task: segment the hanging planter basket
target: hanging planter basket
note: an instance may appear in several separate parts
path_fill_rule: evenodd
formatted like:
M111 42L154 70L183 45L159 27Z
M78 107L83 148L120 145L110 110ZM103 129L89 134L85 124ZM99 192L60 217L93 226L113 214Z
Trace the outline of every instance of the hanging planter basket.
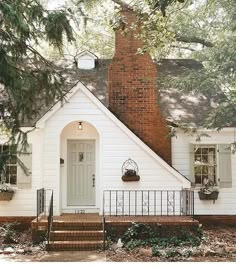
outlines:
M0 201L8 201L12 200L14 193L15 192L0 192Z
M122 180L126 182L133 181L138 181L140 180L140 176L138 174L139 171L136 162L129 158L129 159L124 162L122 166Z

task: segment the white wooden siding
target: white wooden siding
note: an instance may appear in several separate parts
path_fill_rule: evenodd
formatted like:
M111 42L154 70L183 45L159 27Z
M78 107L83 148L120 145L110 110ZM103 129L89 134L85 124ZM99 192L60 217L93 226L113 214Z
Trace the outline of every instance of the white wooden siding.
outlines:
M31 188L27 189L20 189L16 187L13 187L16 192L15 193L11 201L0 201L0 216L36 216L36 190L42 187L42 156L43 158L42 149L42 141L43 143L42 135L42 131L35 131L30 133L28 137L28 142L32 144L32 184ZM3 144L5 141L3 137L1 140Z
M116 123L94 102L82 91L78 90L63 106L53 113L51 117L47 116L46 122L42 121L39 124L42 128L35 131L30 134L30 140L33 152L32 159L33 163L32 170L32 189L17 189L12 201L6 202L0 202L0 216L32 216L36 215L36 190L42 187L54 190L54 197L55 215L66 209L66 194L67 190L66 186L67 176L67 149L66 144L68 139L88 139L95 140L96 146L96 207L102 209L102 194L104 189L161 190L180 190L190 184L186 180L178 175L169 167L155 159L151 152L147 152L142 145L131 138L129 133ZM123 162L129 158L131 158L136 161L139 167L141 180L138 182L123 182L121 179L122 174L121 169ZM83 121L83 131L78 131L76 127L78 121ZM64 158L65 161L64 165L60 166L60 158Z
M225 215L230 214L228 215L236 214L236 154L231 154L231 158L232 162L231 166L232 170L232 188L219 188L219 194L218 199L214 202L209 200L207 201L200 200L198 196L197 189L195 191L195 213L201 215ZM190 161L189 144L192 143L196 143L196 142L196 137L192 137L178 130L177 134L177 138L175 137L172 138L172 163L175 168L182 173L188 177L190 177ZM216 131L213 132L209 131L206 133L211 137L202 137L201 142L197 142L197 143L202 144L231 144L234 140L234 135L233 131L223 129L223 130L218 132Z

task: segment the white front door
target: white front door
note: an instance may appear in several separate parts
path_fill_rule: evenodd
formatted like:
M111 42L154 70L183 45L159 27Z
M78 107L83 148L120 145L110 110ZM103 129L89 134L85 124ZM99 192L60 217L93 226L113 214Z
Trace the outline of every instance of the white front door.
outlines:
M67 206L95 206L95 140L68 140L68 162L67 166L68 170L67 175Z

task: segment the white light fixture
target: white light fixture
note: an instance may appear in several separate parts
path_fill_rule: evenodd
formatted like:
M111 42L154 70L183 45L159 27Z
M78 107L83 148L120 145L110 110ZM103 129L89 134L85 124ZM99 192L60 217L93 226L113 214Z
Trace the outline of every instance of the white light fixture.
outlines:
M82 122L79 122L78 126L78 130L82 130L83 128Z

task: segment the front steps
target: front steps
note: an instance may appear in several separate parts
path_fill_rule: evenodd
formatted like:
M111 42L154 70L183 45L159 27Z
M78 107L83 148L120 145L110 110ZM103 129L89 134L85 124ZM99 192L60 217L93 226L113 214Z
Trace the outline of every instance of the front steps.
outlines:
M96 250L103 249L103 242L104 236L102 228L102 223L98 222L80 221L54 221L52 226L52 230L50 233L50 240L48 245L47 243L47 250L54 251L63 251L68 250L73 251L92 250Z

